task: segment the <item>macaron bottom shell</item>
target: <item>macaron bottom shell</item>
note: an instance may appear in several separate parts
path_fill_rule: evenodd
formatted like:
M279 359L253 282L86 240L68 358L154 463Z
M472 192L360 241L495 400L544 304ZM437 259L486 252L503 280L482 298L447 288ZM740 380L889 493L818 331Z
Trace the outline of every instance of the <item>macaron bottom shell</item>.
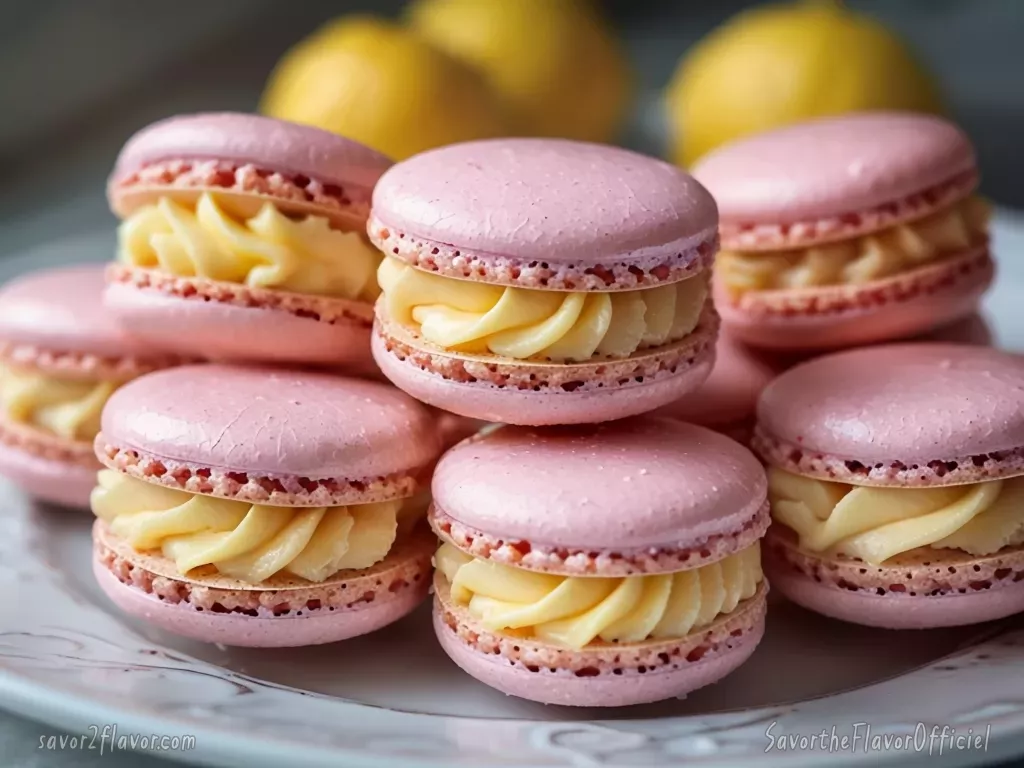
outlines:
M538 658L532 663L522 661L534 646L557 653L564 660L567 650L535 643L529 638L503 637L497 648L484 650L466 643L451 625L452 621L482 642L488 631L469 619L467 613L453 606L444 580L436 577L433 618L435 633L443 649L458 666L482 683L510 695L542 703L568 706L609 707L625 706L683 697L690 692L715 682L736 669L748 659L763 637L768 583L764 580L755 595L727 614L683 638L657 641L657 655L650 665L631 666L627 659L634 651L654 656L649 643L602 646L596 652L591 648L567 652L579 662L571 668L545 666ZM504 646L511 645L516 659L506 655Z
M374 368L369 348L370 323L348 319L330 322L312 317L303 317L286 310L268 307L235 305L223 301L186 298L115 281L107 287L103 302L127 331L159 348L185 355L226 362L264 362L285 364L351 367L360 373Z
M88 509L90 494L96 482L96 473L100 468L98 461L94 467L39 456L0 442L0 474L37 500L71 508Z
M764 542L763 561L765 575L784 597L807 609L829 617L856 624L889 629L922 629L970 625L1002 618L1024 611L1024 577L1024 553L1022 548L1008 548L990 557L973 559L969 554L950 550L935 550L915 558L895 558L879 567L845 559L837 562L798 549L789 532L781 533L773 526ZM907 585L905 581L928 571L929 567L948 583L948 588L937 594L935 589L915 589L916 584ZM807 567L824 576L813 577L806 572Z
M242 611L230 611L216 604L205 610L188 599L168 600L118 577L104 561L103 548L114 535L97 523L93 530L94 544L93 571L98 584L114 604L126 613L179 636L231 646L270 648L298 647L336 642L372 632L396 621L414 610L427 596L434 543L431 537L422 535L393 550L384 560L363 571L340 572L323 584L309 583L299 588L274 590L273 598L289 605L290 610L276 611L265 608ZM338 591L341 578L340 589L359 594L360 598L349 605L330 607L331 594ZM252 587L239 583L235 591L259 591L261 599L268 594L266 586Z
M384 375L395 385L420 401L449 412L479 420L529 426L582 424L616 420L645 413L672 402L696 390L710 374L714 361L713 344L705 345L690 362L681 363L676 371L641 382L616 383L597 389L579 389L553 388L538 391L510 386L502 387L483 382L468 383L452 380L422 368L407 358L402 360L388 349L388 343L379 331L374 331L371 343L374 358Z
M715 285L716 306L724 326L736 338L752 346L783 351L835 349L923 335L972 315L994 276L994 263L986 254L979 259L976 255L967 260L953 259L927 269L936 272L928 288L913 289L916 273L897 276L887 281L893 295L880 302L875 295L882 290L877 283L858 286L825 286L820 288L748 293L748 300L738 305L726 295L719 283ZM810 303L815 296L844 294L852 309L840 312L815 312L789 308Z

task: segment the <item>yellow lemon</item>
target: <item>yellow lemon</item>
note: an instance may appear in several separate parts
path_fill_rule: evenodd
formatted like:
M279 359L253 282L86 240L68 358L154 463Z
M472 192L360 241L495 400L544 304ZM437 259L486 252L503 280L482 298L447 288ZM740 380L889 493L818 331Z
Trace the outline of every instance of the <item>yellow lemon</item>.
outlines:
M418 0L409 7L407 15L410 24L435 45L479 68L505 101L519 134L554 136L593 141L610 141L615 137L629 109L631 78L623 50L609 28L588 0Z
M742 136L811 118L860 110L893 109L929 112L942 111L937 86L898 37L875 20L849 11L837 2L804 2L764 7L741 13L705 38L682 59L666 92L675 161L686 166L718 145Z
M507 132L499 101L476 71L431 45L410 30L384 20L363 16L350 16L329 23L287 53L270 77L261 107L270 116L324 128L366 144L395 159L402 159L421 151L451 143L503 135Z

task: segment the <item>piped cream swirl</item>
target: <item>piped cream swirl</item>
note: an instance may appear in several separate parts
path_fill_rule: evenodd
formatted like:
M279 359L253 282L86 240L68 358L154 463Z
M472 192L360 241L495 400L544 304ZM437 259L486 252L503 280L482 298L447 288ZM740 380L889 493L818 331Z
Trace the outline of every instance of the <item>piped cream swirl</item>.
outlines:
M665 574L616 578L558 576L533 572L471 557L446 542L435 555L436 567L450 583L452 601L463 605L489 630L530 637L557 645L580 649L597 639L607 642L632 643L651 638L680 638L734 610L741 601L753 597L762 578L759 543L719 561L691 570Z
M449 278L422 271L391 257L385 257L377 273L389 319L417 330L424 338L444 348L468 353L491 354L517 359L537 358L558 361L584 361L596 357L623 358L643 348L652 348L682 339L697 328L707 291L706 278L700 276L660 287L607 293L550 291L498 286Z
M101 414L104 404L117 387L116 383L104 381L85 381L58 378L35 372L4 367L0 371L0 401L6 420L29 425L69 440L91 441L99 431Z
M841 284L862 284L892 276L959 253L986 240L990 212L987 204L978 197L970 197L950 207L919 220L899 225L862 237L792 251L752 252L721 251L716 258L716 270L725 287L735 295L754 290L790 289Z
M138 551L157 550L174 562L181 574L212 565L221 574L255 585L279 573L288 573L317 583L343 569L366 569L385 557L396 539L400 501L340 507L297 508L264 506L188 493L141 481L110 470L100 470L90 504L95 516L109 523L111 530Z
M772 467L769 471L769 489L772 517L795 531L801 548L814 553L837 553L878 565L897 555L921 547L957 549L977 556L991 554L1005 547L1024 543L1024 477L959 486L932 488L885 488L859 487L798 476Z
M358 233L346 233L333 229L326 218L313 216L294 219L285 215L268 201L253 218L241 220L229 214L209 192L200 196L194 210L167 197L137 210L120 225L118 259L126 264L147 268L158 268L173 275L202 277L256 287L355 300L373 300L379 293L374 274L381 256Z

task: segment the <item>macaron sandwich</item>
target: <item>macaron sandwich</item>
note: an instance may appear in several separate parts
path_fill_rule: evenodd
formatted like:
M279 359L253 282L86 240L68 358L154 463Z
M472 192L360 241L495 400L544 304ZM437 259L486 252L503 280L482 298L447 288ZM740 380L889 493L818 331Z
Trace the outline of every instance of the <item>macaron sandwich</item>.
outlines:
M785 372L765 389L760 401L754 445L769 465L769 486L773 523L765 544L765 567L773 585L795 602L820 613L855 623L901 629L959 625L999 618L1024 611L1024 358L976 346L924 343L865 348L820 358Z
M468 438L442 456L433 479L430 524L443 542L435 555L434 626L442 647L459 667L484 683L506 693L540 702L579 706L619 706L676 697L720 679L748 659L763 634L767 586L761 575L759 542L769 523L764 469L748 450L714 431L666 419L641 417L607 424L541 429L505 426Z
M108 397L122 384L142 374L175 364L178 360L124 334L101 305L104 281L102 264L43 270L20 277L0 289L0 472L25 491L42 500L70 507L87 507L99 465L93 453L92 441L99 429L101 411Z
M425 408L387 385L315 373L210 364L182 367L141 377L118 390L105 406L94 452L104 466L92 495L95 576L102 588L122 610L176 634L228 645L271 647L326 643L369 632L403 617L426 597L435 541L421 521L425 508L415 497L441 448L434 420Z
M720 209L722 250L716 263L715 299L725 327L748 344L791 350L836 348L916 336L971 314L994 275L988 244L988 206L974 194L979 177L971 142L957 127L938 117L897 113L864 113L812 121L744 139L712 152L693 168L694 175L713 193Z
M426 152L390 168L375 187L368 229L370 238L385 255L377 276L383 292L377 303L372 353L385 376L417 399L457 414L486 421L533 425L597 422L643 413L698 388L711 368L718 321L708 296L708 273L718 243L716 204L704 188L677 167L623 149L558 140L506 139L460 144Z
M379 255L364 239L372 186L391 162L366 146L321 130L254 115L218 113L174 117L149 126L132 137L121 151L107 187L111 209L121 219L117 263L108 270L107 306L134 335L161 348L217 360L343 366L363 371L369 364L369 337Z

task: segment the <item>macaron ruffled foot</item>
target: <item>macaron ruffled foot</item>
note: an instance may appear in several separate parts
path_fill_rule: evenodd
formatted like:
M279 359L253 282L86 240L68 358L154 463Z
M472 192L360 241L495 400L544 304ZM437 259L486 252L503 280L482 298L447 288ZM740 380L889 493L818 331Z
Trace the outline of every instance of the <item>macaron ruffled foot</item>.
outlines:
M70 507L87 508L98 465L93 452L93 440L99 429L101 412L109 396L123 383L142 374L180 362L173 356L160 353L123 333L102 305L104 282L102 265L49 269L22 276L0 289L0 472L25 491L42 500Z
M216 360L345 366L362 373L370 364L369 339L379 254L366 242L364 230L372 186L391 162L368 148L328 132L253 115L223 113L182 116L155 123L134 136L122 150L107 188L111 207L120 218L118 263L110 268L107 304L130 332L161 347Z
M469 143L424 153L392 168L375 187L368 232L385 256L377 275L383 293L376 306L373 353L385 376L421 401L461 415L493 422L541 425L605 421L642 413L674 400L698 387L710 371L718 321L708 296L707 275L717 244L715 203L703 188L676 167L620 149L563 141L518 139Z
M891 628L923 628L969 624L1001 618L1024 610L1024 369L1024 363L1016 356L977 347L931 343L863 349L818 359L783 374L763 393L754 445L769 464L769 490L773 523L765 542L766 569L775 587L795 602L820 613L855 623Z
M995 272L988 246L988 206L974 194L978 177L973 148L965 135L953 125L937 117L895 113L866 113L804 123L735 142L711 153L694 168L694 174L716 197L721 218L722 250L716 263L714 295L726 329L750 344L782 350L830 349L916 336L972 314Z
M210 365L184 368L139 379L112 398L103 414L102 432L96 437L96 454L104 465L92 494L95 576L106 593L123 610L177 634L226 645L284 647L327 643L370 632L406 615L427 596L434 539L421 521L425 507L417 496L424 473L441 448L433 418L423 407L387 386L315 374Z
M538 431L506 426L464 441L441 458L434 479L430 523L443 542L436 555L434 626L441 645L456 664L488 686L522 698L571 706L618 706L678 697L719 679L747 660L763 635L767 586L760 568L760 540L768 524L765 477L756 459L737 443L701 427L646 417L616 424Z

